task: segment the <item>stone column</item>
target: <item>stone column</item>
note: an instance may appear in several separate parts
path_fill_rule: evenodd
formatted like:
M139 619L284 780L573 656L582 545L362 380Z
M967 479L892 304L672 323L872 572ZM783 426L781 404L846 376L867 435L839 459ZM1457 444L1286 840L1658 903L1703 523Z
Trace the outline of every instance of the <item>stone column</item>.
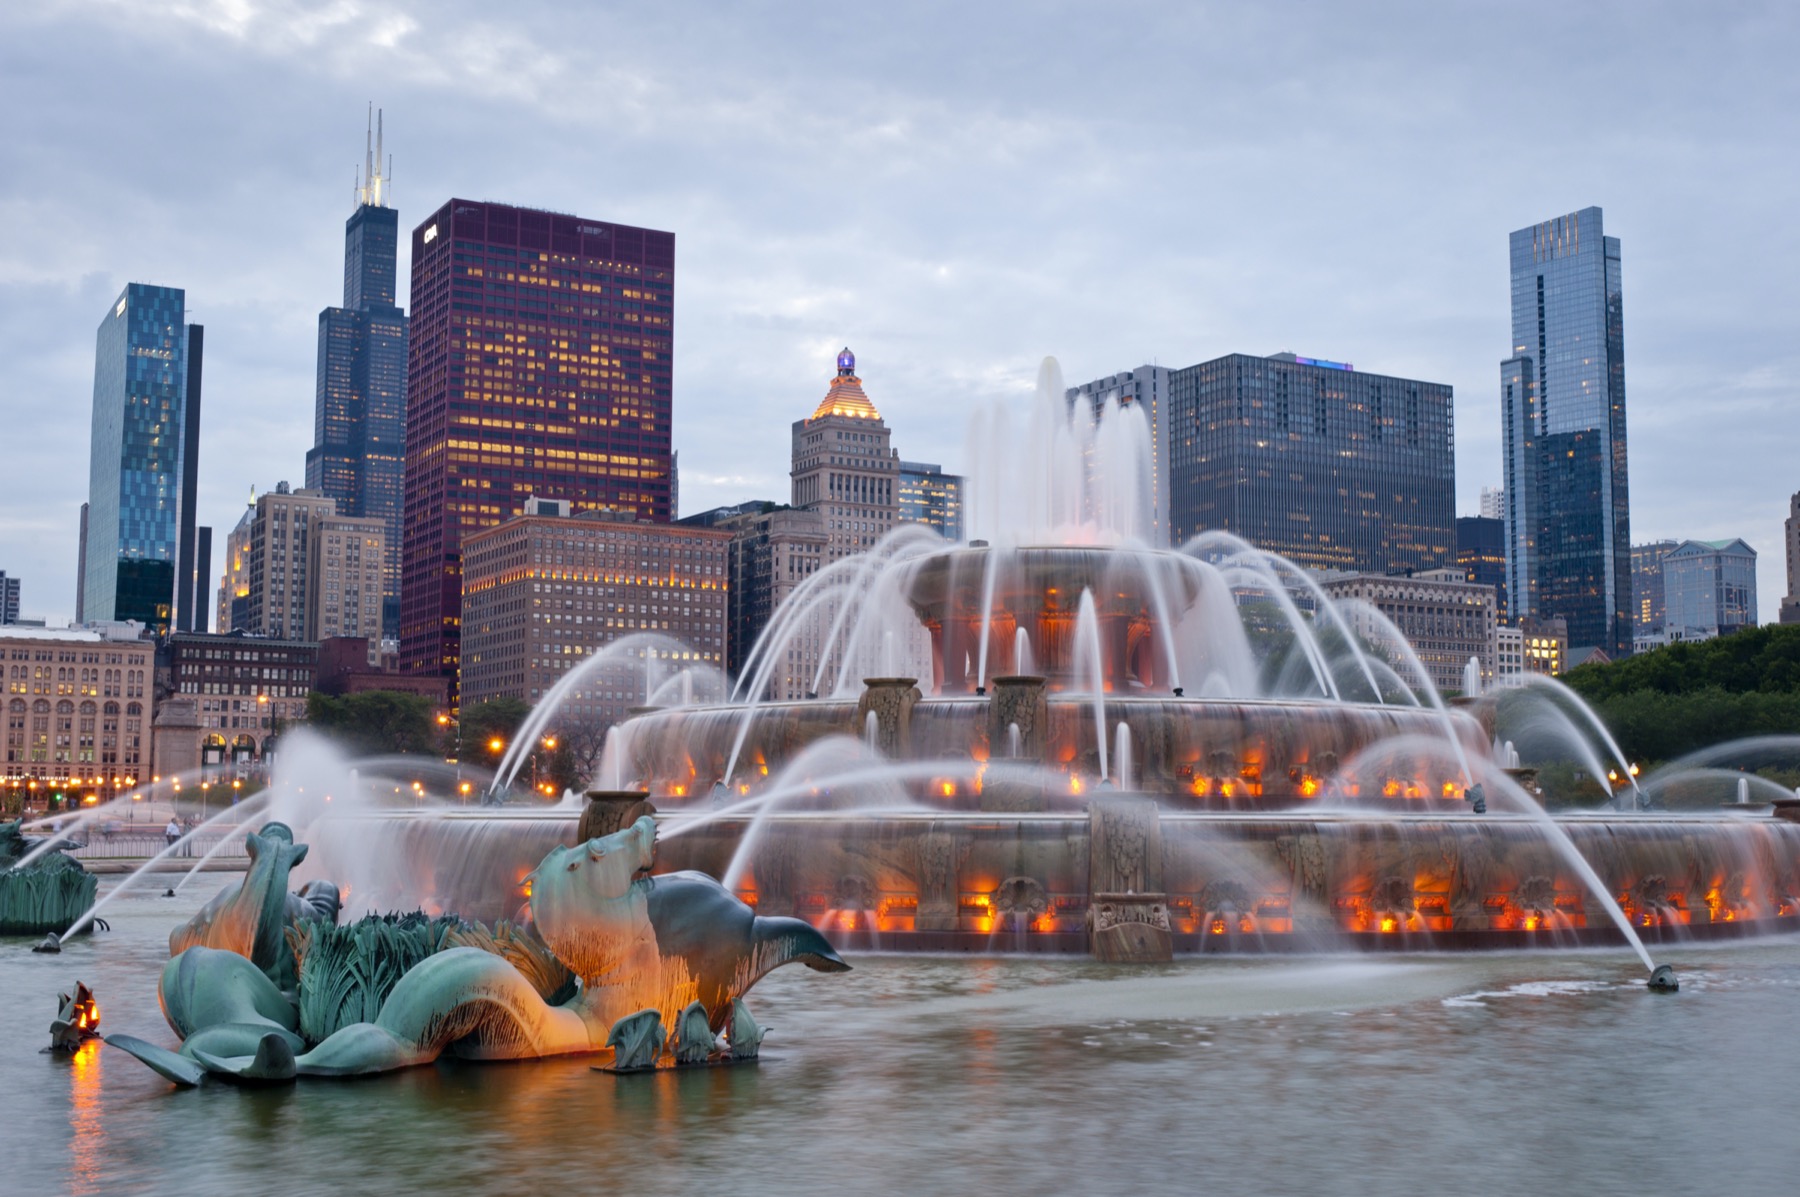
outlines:
M865 738L867 717L872 711L877 722L876 746L890 760L906 759L911 753L911 712L922 696L914 678L877 678L864 678L864 689L856 708L854 733L859 740Z
M1172 929L1163 884L1159 810L1153 800L1136 796L1114 795L1096 797L1089 803L1089 896L1088 923L1091 955L1102 962L1166 962L1172 959Z
M1048 727L1048 710L1046 696L1046 678L1037 676L1002 676L991 679L993 689L988 704L988 741L991 760L1007 760L1009 749L1008 727L1016 724L1020 731L1019 761L1041 762L1045 752Z
M959 869L970 848L967 836L945 831L933 831L917 838L912 845L914 858L912 872L917 880L918 892L915 925L916 931L955 931L958 925Z

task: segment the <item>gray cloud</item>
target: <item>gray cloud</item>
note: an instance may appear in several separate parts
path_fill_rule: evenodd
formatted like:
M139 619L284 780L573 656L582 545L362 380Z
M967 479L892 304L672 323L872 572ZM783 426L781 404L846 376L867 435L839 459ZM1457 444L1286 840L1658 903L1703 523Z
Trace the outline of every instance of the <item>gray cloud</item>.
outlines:
M686 509L786 492L788 425L821 395L836 347L848 342L905 455L959 467L969 399L1027 391L1046 352L1075 380L1131 366L1287 348L1455 385L1461 505L1499 478L1497 364L1508 348L1505 237L1512 228L1596 202L1623 243L1635 537L1744 535L1763 555L1761 611L1771 618L1783 589L1780 524L1795 477L1794 360L1796 23L1786 6L1641 4L906 5L866 16L845 5L632 6L223 0L149 6L119 1L6 9L0 31L0 417L17 451L0 479L0 567L24 576L29 612L72 612L75 510L84 496L94 326L125 280L181 284L209 334L201 519L229 527L249 486L299 479L310 439L316 316L341 290L341 237L368 99L386 108L402 219L407 228L453 193L541 206L677 231L676 428Z

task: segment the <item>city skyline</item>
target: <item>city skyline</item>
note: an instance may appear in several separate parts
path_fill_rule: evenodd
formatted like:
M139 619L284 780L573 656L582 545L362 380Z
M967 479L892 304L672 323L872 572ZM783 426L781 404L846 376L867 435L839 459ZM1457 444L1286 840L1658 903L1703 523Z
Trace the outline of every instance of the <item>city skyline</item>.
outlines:
M1507 327L1498 235L1552 212L1604 205L1631 257L1633 529L1638 538L1743 536L1759 549L1764 615L1782 591L1779 540L1795 437L1775 419L1793 354L1777 331L1791 324L1794 240L1774 213L1795 169L1764 151L1793 120L1779 51L1794 25L1774 9L1695 29L1617 11L1568 17L1570 36L1599 47L1579 74L1457 55L1511 21L1433 17L1370 41L1347 14L1283 40L1284 65L1260 83L1261 56L1230 64L1268 18L1210 13L1164 22L1141 80L1074 103L1046 85L1120 61L1125 50L1090 27L1035 41L974 79L946 69L908 77L928 56L904 18L862 44L854 69L876 85L867 99L832 107L770 82L769 64L822 60L830 32L794 21L758 34L733 18L698 33L624 22L616 51L594 60L528 9L508 34L508 56L554 48L543 80L578 81L572 111L615 114L586 146L547 154L572 126L561 116L539 133L514 133L571 99L567 88L506 80L468 47L390 7L389 42L333 24L302 35L260 9L234 21L199 8L164 29L78 7L7 22L15 48L79 38L117 79L100 81L97 101L182 64L199 123L191 150L161 146L155 162L84 121L70 86L14 48L7 88L70 101L42 139L10 146L7 190L26 225L84 233L13 239L0 282L7 348L2 404L47 434L46 464L86 438L80 420L45 418L84 390L77 361L95 309L127 279L179 280L209 332L200 523L229 527L246 486L299 475L310 423L318 305L340 274L341 222L371 78L396 130L397 206L420 213L444 195L471 192L675 230L684 238L683 336L677 347L675 446L685 450L685 512L781 491L788 398L840 344L856 344L907 455L964 471L961 413L971 398L1026 392L1042 352L1058 353L1070 379L1244 351L1346 358L1375 373L1445 380L1457 389L1458 514L1473 514L1480 487L1501 482L1492 361ZM46 465L0 483L0 556L26 583L26 615L71 615L78 487ZM1605 95L1607 144L1545 124L1540 151L1555 169L1501 195L1470 169L1527 119ZM1193 172L1305 160L1340 182L1305 193L1250 182L1241 200L1191 196ZM1346 45L1440 96L1432 112L1397 111L1395 95L1347 72ZM242 157L208 154L209 130L250 120L265 133ZM742 96L741 145L725 146L707 122L725 98ZM973 19L971 46L1006 46L1016 33L1004 12ZM1129 306L1082 285L1102 267L1133 273ZM80 204L33 193L26 181L52 175L79 180ZM1214 64L1209 84L1158 75L1184 53ZM1154 163L1159 176L1123 193L1098 180ZM1502 81L1526 94L1524 113L1486 113ZM1746 423L1771 469L1736 465ZM681 37L686 66L640 66ZM1707 95L1728 63L1736 86L1729 103ZM1729 229L1773 228L1753 255ZM1133 117L1144 127L1116 143L1100 133ZM974 186L951 193L941 182L980 165ZM480 159L459 157L464 135L483 139ZM131 54L146 39L175 58Z

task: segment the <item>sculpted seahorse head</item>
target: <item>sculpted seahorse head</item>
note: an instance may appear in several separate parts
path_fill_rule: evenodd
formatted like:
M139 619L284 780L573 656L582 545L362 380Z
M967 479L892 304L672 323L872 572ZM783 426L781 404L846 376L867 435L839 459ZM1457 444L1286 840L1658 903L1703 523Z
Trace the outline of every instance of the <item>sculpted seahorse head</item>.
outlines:
M589 984L605 978L625 961L630 952L647 944L654 946L654 933L648 919L646 875L654 860L655 823L646 815L624 830L570 847L553 849L530 876L531 912L537 930L556 957Z
M260 830L246 834L246 848L252 864L241 883L224 887L194 918L174 931L170 939L171 957L192 946L204 946L230 951L246 957L271 974L283 973L282 958L286 953L286 973L292 970L291 955L283 937L287 897L286 887L291 869L306 857L307 845L294 843L292 829L280 822L270 822Z

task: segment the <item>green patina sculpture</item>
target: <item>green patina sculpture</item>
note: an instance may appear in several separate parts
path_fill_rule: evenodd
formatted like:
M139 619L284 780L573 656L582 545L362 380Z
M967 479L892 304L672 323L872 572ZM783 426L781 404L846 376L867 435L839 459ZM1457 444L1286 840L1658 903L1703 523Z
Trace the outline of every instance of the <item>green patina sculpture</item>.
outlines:
M612 1027L605 1043L615 1052L612 1066L615 1071L633 1071L654 1069L664 1047L661 1015L656 1009L644 1009L619 1019Z
M178 1052L117 1034L106 1038L179 1085L195 1084L209 1073L249 1082L283 1081L299 1075L358 1076L430 1062L445 1052L469 1059L518 1059L615 1049L615 1063L662 1055L664 1016L675 1026L669 1045L679 1062L704 1062L715 1049L716 1033L731 1021L734 1058L754 1054L761 1035L738 1000L763 974L793 960L823 972L849 968L816 930L802 920L760 918L713 879L693 873L650 878L656 824L647 815L619 832L550 852L530 877L534 938L504 923L492 931L451 918L387 917L336 927L336 890L285 893L287 873L307 852L280 823L248 836L253 865L242 883L228 888L174 935L160 990L167 1020L183 1041ZM650 1026L646 1014L657 1024L647 1048L635 1031Z
M710 1025L705 1006L697 999L682 1011L669 1035L666 1049L678 1066L705 1064L712 1057L718 1037Z
M733 999L731 1019L728 1033L729 1053L734 1060L757 1059L761 1042L766 1034L766 1029L759 1027L741 1000Z
M97 891L97 879L63 851L63 846L75 846L64 840L22 868L17 863L40 845L24 836L21 819L0 823L0 935L60 934L93 905Z

